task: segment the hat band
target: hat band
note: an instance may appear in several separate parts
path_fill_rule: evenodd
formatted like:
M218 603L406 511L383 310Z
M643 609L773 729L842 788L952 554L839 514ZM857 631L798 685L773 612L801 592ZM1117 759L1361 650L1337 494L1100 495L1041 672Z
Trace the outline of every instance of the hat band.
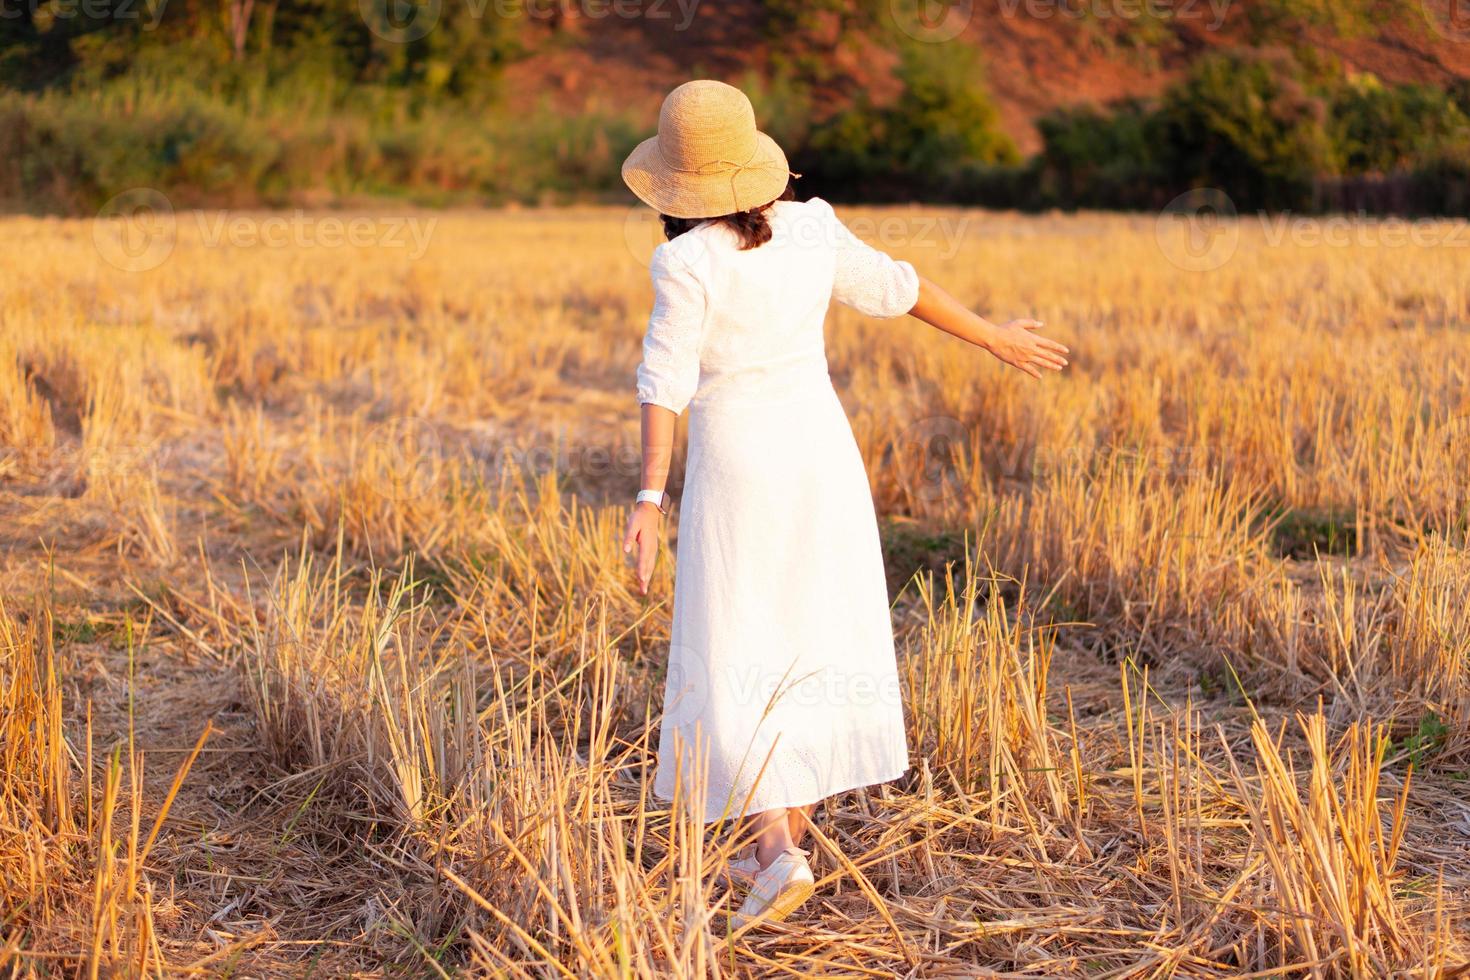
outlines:
M744 171L753 170L786 169L788 174L793 177L800 177L776 161L769 160L754 164L750 162L760 153L759 143L745 163L722 159L705 161L695 168L684 168L673 165L664 154L660 142L655 141L654 148L660 159L667 168L675 172L706 176L729 172L731 177L732 213L746 210L739 206L739 196L736 187L736 180Z
M743 163L725 159L716 159L703 162L698 167L692 168L680 167L673 164L663 152L662 141L655 142L655 149L665 166L672 170L683 173L688 173L705 175L724 171L709 169L721 165L728 166L738 172L745 169L754 169L750 163L759 153L759 143L755 148L749 158Z

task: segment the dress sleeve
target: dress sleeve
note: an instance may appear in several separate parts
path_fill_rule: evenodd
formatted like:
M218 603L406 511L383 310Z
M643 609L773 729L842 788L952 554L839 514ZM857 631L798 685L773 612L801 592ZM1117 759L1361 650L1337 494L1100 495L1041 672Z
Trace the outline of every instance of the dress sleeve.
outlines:
M836 215L829 204L819 199L812 199L828 216L836 256L832 298L865 314L877 317L895 317L908 313L918 301L919 277L913 266L907 261L897 260L857 238Z
M687 406L698 387L700 347L702 343L706 308L705 290L688 265L669 250L666 242L654 250L649 268L656 296L643 343L643 359L637 370L637 396L640 403L659 405L680 414Z

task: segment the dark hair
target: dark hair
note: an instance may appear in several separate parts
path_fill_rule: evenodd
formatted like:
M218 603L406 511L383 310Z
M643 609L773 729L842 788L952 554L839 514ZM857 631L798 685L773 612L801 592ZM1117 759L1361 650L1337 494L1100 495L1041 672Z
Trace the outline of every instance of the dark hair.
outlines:
M732 229L740 238L742 250L752 249L769 241L773 236L765 213L774 201L756 208L711 218L678 218L661 214L660 218L667 239L671 240L707 221L721 223ZM795 201L795 186L789 179L786 188L776 201Z

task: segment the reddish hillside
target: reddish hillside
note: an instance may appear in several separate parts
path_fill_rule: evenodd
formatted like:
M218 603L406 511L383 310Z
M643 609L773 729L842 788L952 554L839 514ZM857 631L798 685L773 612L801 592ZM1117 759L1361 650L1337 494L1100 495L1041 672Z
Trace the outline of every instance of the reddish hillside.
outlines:
M976 45L988 64L988 80L1007 129L1025 152L1037 147L1035 118L1062 105L1156 94L1206 49L1249 44L1251 3L1230 0L975 0L966 17L965 3L952 4L944 32L960 29L953 42ZM738 83L750 73L767 74L774 57L763 5L749 0L607 0L603 3L528 5L528 9L559 10L556 19L534 18L528 30L534 53L506 73L513 104L575 110L638 107L653 120L663 91L693 76L717 77ZM1275 28L1271 42L1304 46L1336 56L1349 70L1372 73L1389 82L1448 82L1470 76L1470 13L1458 13L1457 0L1424 0L1390 23L1340 32L1326 27ZM785 41L786 46L815 54L831 74L814 90L819 111L845 103L855 91L865 91L881 103L896 90L891 71L896 56L872 36L844 35L834 20L827 28ZM1149 8L1176 12L1168 22L1147 30L1131 12ZM1083 19L1076 12L1085 8L1095 14Z

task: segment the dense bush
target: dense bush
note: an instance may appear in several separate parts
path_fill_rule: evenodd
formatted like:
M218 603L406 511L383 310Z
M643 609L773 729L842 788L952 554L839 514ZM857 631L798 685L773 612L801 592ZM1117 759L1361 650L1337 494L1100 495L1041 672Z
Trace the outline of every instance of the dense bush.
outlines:
M155 94L129 100L116 91L89 99L73 95L0 93L0 155L16 165L0 169L0 200L36 210L88 213L119 191L144 186L164 191L176 206L203 204L283 204L299 199L400 195L425 203L531 201L548 195L570 197L612 192L619 185L618 164L643 130L629 118L608 115L472 114L451 107L407 116L372 116L362 111L296 115L251 113L223 99L192 91L166 97Z
M1470 216L1470 142L1463 141L1437 150L1416 164L1408 175L1411 187L1411 209L1414 213Z
M615 192L621 157L647 129L650 112L574 114L499 101L496 84L500 67L536 46L578 43L579 32L542 3L536 15L508 13L515 5L462 4L437 0L352 0L343 5L313 0L130 0L135 17L57 18L30 0L18 0L23 17L0 18L0 151L17 166L0 175L0 205L88 212L120 190L145 185L165 191L177 203L265 203L401 193L423 201L529 201ZM830 33L832 45L859 45L856 32L887 37L894 27L883 0L765 3L769 32L797 40L773 52L774 72L745 80L766 125L813 178L807 186L841 194L885 185L895 194L955 182L969 167L1017 160L983 85L983 68L969 46L907 43L896 70L901 92L896 102L878 108L860 100L836 118L814 119L811 91L824 83L809 68L833 60L798 58L815 33ZM431 17L434 29L417 38L415 18ZM85 8L105 14L106 0Z
M266 131L236 111L197 96L162 102L128 106L122 99L0 94L0 154L18 164L0 179L0 194L7 198L43 202L71 210L93 207L118 190L139 186L168 187L182 198L229 198L259 183L277 155L278 147Z
M1038 126L1045 145L1038 159L1039 184L1037 191L1042 199L1065 207L1134 207L1149 201L1167 187L1168 175L1163 157L1158 151L1160 125L1156 115L1141 101L1132 100L1115 105L1109 114L1091 105L1057 112L1040 119Z
M903 47L897 72L904 89L894 103L879 108L860 92L851 106L812 128L808 145L797 150L798 169L813 175L815 182L839 188L845 193L880 199L953 184L959 174L978 165L1015 164L1020 158L1013 142L998 127L998 113L985 88L983 66L974 50L966 45L910 43Z
M1160 146L1167 172L1195 186L1220 187L1232 195L1238 207L1300 207L1310 199L1313 178L1330 170L1333 154L1325 126L1327 108L1322 98L1309 89L1294 61L1282 53L1236 53L1203 59L1183 82L1168 91L1159 110Z
M428 97L489 98L501 68L523 52L527 18L497 15L497 6L428 0L349 0L343 4L313 0L220 0L214 3L182 0L74 0L50 5L31 0L9 0L0 11L0 86L25 90L64 87L79 90L162 65L174 77L199 82L216 94L233 94L241 86L267 76L276 85L301 79L303 71L338 88L371 85L396 87Z
M392 22L371 27L373 10L397 11L398 0L255 0L242 33L227 30L245 0L130 0L135 19L88 19L106 0L57 8L18 0L20 17L0 17L0 154L0 206L86 212L124 188L154 186L179 203L265 204L401 194L423 202L538 200L618 194L620 157L648 130L649 108L576 115L497 101L498 69L537 44L577 44L577 33L544 18L505 17L488 5L416 0L437 20L425 37L391 40ZM761 5L772 42L770 72L741 79L766 127L785 147L808 192L844 199L953 201L1007 207L1157 208L1191 187L1219 187L1241 208L1326 208L1465 213L1470 142L1470 80L1445 88L1385 85L1370 76L1347 76L1330 55L1307 50L1210 54L1158 99L1055 111L1038 122L1043 150L1025 164L1001 128L976 48L965 43L921 43L895 26L905 3L782 0ZM830 94L835 50L858 56L876 45L897 51L896 96L877 103L859 89L836 114L822 114L820 94ZM1274 0L1252 8L1280 22L1335 23L1337 7L1326 0ZM1367 24L1369 8L1352 3L1352 23Z
M1332 102L1331 135L1338 157L1338 169L1342 174L1389 173L1411 168L1465 138L1470 120L1450 92L1417 85L1386 87L1368 75L1345 84Z
M1092 107L1054 113L1039 121L1044 145L1038 161L1038 197L1045 206L1155 208L1192 187L1213 187L1226 192L1239 209L1299 209L1339 208L1464 214L1466 189L1463 161L1470 157L1470 120L1462 104L1466 89L1443 91L1416 85L1385 86L1368 76L1350 78L1308 70L1286 53L1223 53L1201 60L1187 77L1153 103L1128 101L1103 109Z

